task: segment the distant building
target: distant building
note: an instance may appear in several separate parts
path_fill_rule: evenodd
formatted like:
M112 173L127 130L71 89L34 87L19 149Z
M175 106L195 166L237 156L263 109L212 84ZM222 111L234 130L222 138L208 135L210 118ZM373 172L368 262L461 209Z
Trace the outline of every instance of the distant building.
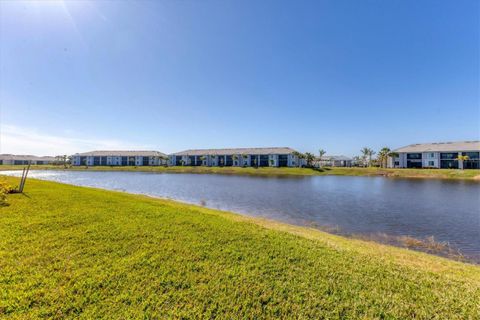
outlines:
M320 165L321 166L342 167L351 167L353 162L353 159L342 155L337 156L331 155L333 156L327 155L316 159L316 164Z
M0 154L0 165L26 165L30 164L35 165L45 165L52 164L56 161L56 157L46 156L23 155L4 154Z
M166 165L168 162L168 157L166 154L156 151L90 151L92 152L78 153L72 156L72 165L77 166L83 165L90 166L151 166Z
M414 144L394 150L399 156L395 158L389 158L388 166L394 168L448 168L471 169L480 169L480 141L464 141L462 142L428 143L422 144ZM468 156L470 160L460 161L456 160L459 155Z
M170 165L179 166L185 165L190 166L226 166L249 167L294 167L300 165L300 160L296 155L296 151L287 147L275 147L273 148L243 148L221 149L207 149L187 150L170 155Z

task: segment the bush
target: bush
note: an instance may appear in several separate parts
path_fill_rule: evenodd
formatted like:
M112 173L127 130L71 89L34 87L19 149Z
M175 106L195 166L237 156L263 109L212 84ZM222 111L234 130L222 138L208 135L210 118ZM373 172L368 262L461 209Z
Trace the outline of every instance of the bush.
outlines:
M13 189L13 187L7 183L3 181L0 181L0 206L6 205L6 195L12 191Z

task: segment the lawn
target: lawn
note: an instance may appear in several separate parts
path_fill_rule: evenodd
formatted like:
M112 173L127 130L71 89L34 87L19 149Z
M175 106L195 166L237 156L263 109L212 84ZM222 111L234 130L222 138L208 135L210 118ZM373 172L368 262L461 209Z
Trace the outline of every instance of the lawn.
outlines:
M210 174L258 175L265 176L290 176L335 175L360 176L381 176L392 177L415 178L457 179L466 180L480 180L480 170L437 169L395 169L369 168L354 167L350 168L334 167L326 167L318 169L306 168L262 167L258 168L248 167L244 168L240 167L206 167L176 166L171 167L155 166L124 166L126 167L107 166L85 167L86 166L72 167L66 169L62 166L45 165L31 166L31 170L81 170L104 171L136 171L166 173L187 173ZM21 170L25 166L4 165L0 165L0 170Z
M72 186L32 179L27 182L25 195L15 194L7 196L8 206L0 207L0 318L107 318L114 319L145 318L217 318L224 319L251 318L406 319L480 319L480 267L408 250L328 234L315 230L142 196ZM10 182L19 180L9 177L0 177Z

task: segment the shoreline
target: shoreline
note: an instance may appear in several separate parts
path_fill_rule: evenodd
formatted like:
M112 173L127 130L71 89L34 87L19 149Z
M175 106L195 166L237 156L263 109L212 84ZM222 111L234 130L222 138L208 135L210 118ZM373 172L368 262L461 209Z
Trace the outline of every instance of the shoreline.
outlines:
M480 182L480 169L474 169L461 170L457 169L411 169L369 168L354 167L348 168L341 167L305 168L288 168L266 167L257 168L247 167L191 167L187 166L181 167L174 167L152 166L144 167L140 166L126 167L113 167L109 166L95 167L73 167L65 168L61 166L43 165L33 165L30 170L83 171L89 171L94 172L98 171L125 172L143 172L179 174L183 173L196 174L211 174L234 175L259 176L281 177L306 176L356 176L377 177L394 178L452 180ZM0 165L0 171L22 170L25 166L20 165Z

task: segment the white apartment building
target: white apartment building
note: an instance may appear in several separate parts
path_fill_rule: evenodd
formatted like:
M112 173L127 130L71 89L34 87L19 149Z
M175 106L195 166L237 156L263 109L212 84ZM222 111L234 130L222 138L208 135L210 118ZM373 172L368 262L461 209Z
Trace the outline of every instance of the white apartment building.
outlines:
M249 167L295 167L301 165L301 160L296 155L296 151L287 147L276 147L272 148L242 148L220 149L205 149L187 150L170 155L170 164L174 166L226 166Z
M389 158L389 167L394 168L447 168L470 169L479 169L480 155L480 141L463 141L461 142L446 142L434 143L414 144L394 150L399 156L395 158ZM468 160L458 160L459 155L464 156L468 156Z
M56 157L46 156L23 155L4 154L0 154L0 165L26 165L30 164L35 165L45 165L52 164L56 161Z
M92 152L78 153L72 156L72 165L77 166L83 165L88 166L149 166L168 165L168 157L166 154L156 151L90 151Z

